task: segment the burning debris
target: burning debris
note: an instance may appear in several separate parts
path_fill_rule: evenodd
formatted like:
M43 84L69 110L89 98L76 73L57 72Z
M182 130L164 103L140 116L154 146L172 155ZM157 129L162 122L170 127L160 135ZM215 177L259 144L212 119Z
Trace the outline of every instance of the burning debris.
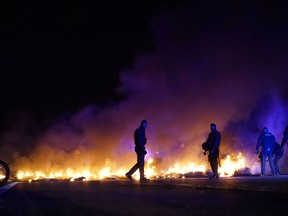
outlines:
M38 171L34 173L30 171L30 172L19 171L17 174L17 178L19 181L40 182L47 182L70 181L80 181L103 180L117 180L126 179L125 174L126 169L121 169L115 172L112 171L111 164L106 162L111 160L106 160L105 167L99 170L94 171L87 168L82 171L74 171L70 169L66 169L66 174L64 171L46 174L42 172ZM181 163L176 163L166 171L158 171L157 166L157 162L153 158L149 158L146 163L145 172L148 178L153 179L168 179L191 178L196 178L205 177L212 173L209 169L207 165L201 164L191 163L182 165ZM220 174L220 177L243 176L251 175L251 171L247 166L246 168L245 159L241 153L239 153L235 160L229 155L221 159L221 166L219 170ZM137 171L134 178L139 179L140 177Z
M233 176L237 177L235 176L248 176L253 175L251 173L251 169L247 167L243 168L241 168L237 170L236 169L233 175Z

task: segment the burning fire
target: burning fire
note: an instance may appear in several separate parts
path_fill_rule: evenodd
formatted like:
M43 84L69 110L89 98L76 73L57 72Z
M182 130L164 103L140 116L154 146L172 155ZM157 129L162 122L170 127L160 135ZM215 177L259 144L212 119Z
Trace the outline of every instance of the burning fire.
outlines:
M112 170L109 159L106 158L105 165L102 169L95 171L88 167L84 168L80 170L76 170L69 167L67 169L59 170L52 170L48 173L40 170L34 172L27 170L19 170L17 173L17 178L23 181L27 180L29 181L45 179L66 179L70 181L81 180L83 181L107 179L124 177L128 169L121 168L115 171ZM207 161L206 165L202 164L192 163L182 164L178 162L173 165L166 170L158 171L155 160L153 158L149 158L145 164L145 173L146 177L151 178L169 178L173 177L173 174L182 174L182 179L184 174L191 173L201 173L204 175L210 170L210 166ZM236 171L241 169L246 168L245 159L240 152L237 157L233 160L231 155L227 155L225 159L221 159L219 168L219 172L221 177L226 177L233 176ZM137 172L132 176L136 179L140 179L139 172Z
M236 160L232 160L230 155L227 155L226 159L221 161L221 166L219 170L220 174L220 176L224 177L227 176L232 176L235 172L236 171L242 169L240 168L245 168L245 159L240 152L238 155Z

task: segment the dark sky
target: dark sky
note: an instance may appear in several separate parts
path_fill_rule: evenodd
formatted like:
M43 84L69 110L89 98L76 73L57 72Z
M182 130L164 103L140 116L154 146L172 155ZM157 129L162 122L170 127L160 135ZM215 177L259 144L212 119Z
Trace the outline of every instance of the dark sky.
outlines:
M91 103L95 103L100 105L119 100L126 96L115 91L119 84L119 74L123 68L133 67L137 55L142 52L151 52L160 44L156 40L152 25L152 19L167 7L171 9L183 6L186 1L91 1L31 1L27 1L10 1L1 6L1 46L0 57L1 83L0 88L1 116L6 116L7 112L23 110L33 113L41 118L51 115L58 115L63 112L74 112ZM240 3L232 3L228 1L204 1L200 3L190 3L187 10L191 10L190 14L179 14L177 27L181 28L182 36L177 35L177 31L169 33L176 39L187 41L185 34L192 40L199 40L199 44L215 42L211 49L220 49L216 41L224 37L223 32L227 32L225 40L233 46L240 46L244 43L250 46L249 49L257 55L256 51L267 56L267 50L261 50L268 45L271 55L287 51L287 27L287 16L284 9L285 5L267 1L269 3L259 3L255 1L244 1ZM166 32L164 20L162 26L157 26L159 41Z
M1 143L5 152L9 152L16 165L20 166L24 160L29 168L34 164L41 164L47 156L39 156L39 152L43 153L50 152L51 161L57 160L53 157L58 154L59 164L75 156L71 152L81 156L83 164L87 163L86 158L91 157L90 163L104 163L108 157L116 167L120 166L114 156L126 158L122 165L129 167L133 146L132 132L143 118L148 120L147 132L149 156L159 156L165 167L180 161L186 162L191 160L206 161L199 147L206 137L211 122L216 123L223 136L221 147L222 155L243 153L253 170L259 169L257 158L253 155L258 136L265 125L275 134L277 142L281 142L283 131L288 121L288 60L288 25L287 4L274 1L132 1L85 1L25 1L21 3L9 3L9 7L1 7L1 83L0 87L1 107ZM43 124L44 130L39 132Z
M177 5L171 1L95 1L91 0L71 1L29 1L10 1L5 5L1 5L1 44L0 59L1 81L0 86L1 116L6 116L7 112L20 111L30 112L42 119L48 116L54 116L66 112L74 112L87 105L93 103L101 105L120 99L124 96L117 93L116 88L119 84L119 74L121 69L127 67L133 67L135 55L140 52L152 50L154 46L150 24L151 18L165 7L173 7Z

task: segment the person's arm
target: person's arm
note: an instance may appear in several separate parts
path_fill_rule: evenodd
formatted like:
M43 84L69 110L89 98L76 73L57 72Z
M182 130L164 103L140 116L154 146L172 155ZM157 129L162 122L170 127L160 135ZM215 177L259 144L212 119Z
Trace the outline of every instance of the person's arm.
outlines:
M255 154L258 154L258 151L263 139L263 135L261 134L258 139L258 141L256 147Z
M282 149L287 142L288 138L288 127L285 128L287 129L285 129L283 137L281 143L281 147Z

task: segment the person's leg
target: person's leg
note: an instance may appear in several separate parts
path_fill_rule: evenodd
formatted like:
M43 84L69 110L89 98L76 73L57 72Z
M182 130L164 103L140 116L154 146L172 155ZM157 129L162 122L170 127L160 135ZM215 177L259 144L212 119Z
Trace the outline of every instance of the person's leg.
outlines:
M145 158L144 154L140 153L138 154L137 155L137 161L139 169L140 179L144 179L145 178L144 173L144 156Z
M129 170L128 174L133 175L139 167L139 163L138 162Z
M269 150L267 157L268 155L268 159L271 171L272 175L276 175L275 165L274 165L272 152L270 151Z
M132 176L136 171L139 167L140 169L139 164L139 155L136 151L137 157L137 163L125 174L126 176L129 180L133 180Z
M212 172L212 176L209 177L212 178L214 177L214 173L213 160L212 158L209 158L209 161Z
M261 176L265 176L265 169L267 156L267 152L266 151L262 151L261 164Z
M210 163L210 164L213 174L210 178L211 179L215 177L218 178L218 163L217 158L212 157L209 159Z
M276 154L273 159L274 166L275 168L275 172L277 176L279 173L279 166L278 168L279 156L278 158Z
M274 158L274 162L275 166L276 175L280 175L281 174L279 168L278 164L280 160L283 156L283 152L280 152L276 154Z
M135 171L139 168L139 164L137 163L129 170L130 171L125 174L128 179L132 181L133 181L132 175L133 175Z
M215 166L214 171L215 169L215 177L218 179L219 178L218 169L219 162L217 157L215 161Z

